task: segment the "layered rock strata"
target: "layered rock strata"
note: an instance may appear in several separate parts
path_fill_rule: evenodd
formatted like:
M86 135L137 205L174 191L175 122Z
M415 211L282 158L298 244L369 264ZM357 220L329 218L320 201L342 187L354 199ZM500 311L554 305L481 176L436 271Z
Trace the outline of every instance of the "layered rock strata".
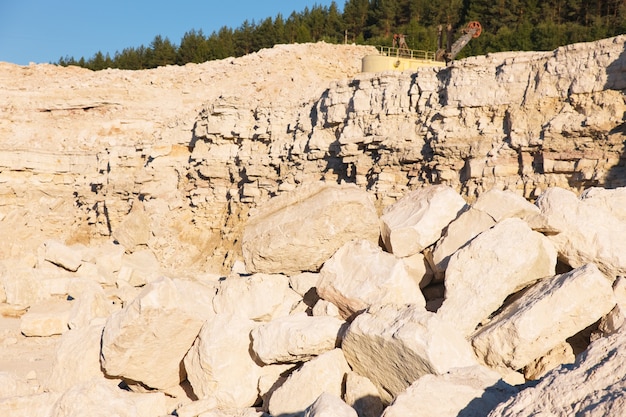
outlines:
M466 59L442 69L424 68L414 73L358 74L361 56L374 52L371 48L320 44L281 46L242 58L138 72L112 70L95 73L77 68L1 65L0 84L7 90L0 104L5 117L1 123L0 175L1 215L7 228L44 239L62 235L61 241L86 243L114 235L123 240L126 215L140 202L148 235L136 231L134 243L149 247L167 265L222 265L228 269L241 255L241 227L249 209L298 185L320 181L354 183L374 196L380 209L424 183L447 184L471 199L490 188L507 188L531 200L553 185L579 192L591 186L616 187L624 184L623 114L626 108L622 91L626 87L624 36L591 43L570 45L551 52L500 53ZM10 240L0 246L4 258L33 246Z

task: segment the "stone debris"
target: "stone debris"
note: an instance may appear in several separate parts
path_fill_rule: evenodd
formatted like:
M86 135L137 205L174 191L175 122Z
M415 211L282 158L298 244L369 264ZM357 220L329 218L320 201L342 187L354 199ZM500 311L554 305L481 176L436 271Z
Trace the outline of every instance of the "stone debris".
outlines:
M342 247L325 263L320 272L320 276L317 286L317 292L322 299L329 301L337 307L344 319L350 319L372 305L377 304L413 304L421 306L425 306L425 300L420 290L419 281L412 276L403 261L390 254L368 241L362 240L353 240Z
M3 118L0 122L0 233L0 288L0 412L12 416L320 417L324 416L381 417L421 415L502 417L536 415L624 415L623 353L626 304L626 211L626 159L623 148L625 35L610 39L567 46L552 52L503 53L465 59L443 69L423 68L414 73L358 74L361 58L375 48L350 45L282 45L240 58L135 72L0 64Z

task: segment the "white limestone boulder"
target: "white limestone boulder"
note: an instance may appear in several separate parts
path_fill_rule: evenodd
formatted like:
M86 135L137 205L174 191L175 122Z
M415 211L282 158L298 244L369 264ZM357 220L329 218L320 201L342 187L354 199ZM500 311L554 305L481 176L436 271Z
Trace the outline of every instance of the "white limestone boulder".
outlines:
M307 362L300 368L292 373L283 384L274 391L270 397L267 406L270 415L285 417L302 416L306 408L310 406L321 394L325 392L339 398L343 396L343 384L346 374L351 370L341 349L335 349L319 356Z
M201 399L215 398L218 408L240 408L249 407L255 404L259 397L258 383L262 373L261 364L257 364L251 355L250 348L250 333L258 324L242 316L230 314L218 314L205 322L197 338L185 356L184 365L190 383L196 396Z
M289 283L291 288L297 293L304 298L311 290L315 290L317 283L319 279L319 274L310 272L304 272L299 274L295 275L289 277Z
M273 320L266 324L260 325L251 331L252 349L257 358L266 364L279 363L292 363L306 361L327 351L333 350L340 342L342 329L345 322L336 318L327 316L309 316L305 313L298 313Z
M93 325L88 327L67 331L61 338L56 348L50 376L44 383L46 390L63 393L76 384L98 378L105 380L105 376L100 366L100 347L103 325ZM121 381L118 379L109 379L110 383L116 385Z
M454 220L449 224L444 234L436 244L432 252L433 267L435 275L439 278L443 279L445 271L448 265L450 257L460 248L465 245L478 235L494 226L496 222L489 214L470 206L470 208L463 212Z
M83 253L83 261L96 265L98 281L101 284L114 285L118 277L120 270L122 267L122 261L125 250L123 246L116 244L111 241L107 241L101 244L87 247Z
M354 371L371 380L377 388L384 403L388 404L415 381L426 374L444 374L452 368L470 366L477 364L469 342L452 326L433 313L425 311L423 307L417 306L400 307L388 305L377 308L372 308L356 317L346 332L342 344L342 348L348 362Z
M497 405L517 393L517 390L501 380L499 374L483 366L477 365L469 367L452 369L448 373L441 375L426 375L416 381L405 391L399 394L390 406L386 408L381 417L414 417L429 416L446 417L469 416L485 416Z
M523 197L510 190L501 190L494 188L479 195L475 202L471 205L474 209L479 210L487 214L493 218L496 223L506 218L519 218L524 220L532 226L537 223L539 226L541 217L541 213L538 207L528 201Z
M592 261L604 272L609 276L614 278L618 275L626 275L626 222L614 214L614 210L602 203L607 203L606 199L588 197L580 199L571 191L559 188L550 188L538 198L536 203L551 226L561 232L548 236L557 248L559 254L559 258L575 269Z
M200 283L164 277L147 285L139 295L131 303L109 317L105 324L102 340L101 364L107 375L120 377L141 383L149 387L164 389L175 386L185 379L184 372L181 372L181 362L196 338L205 320L215 314L211 305L215 290L211 287Z
M305 271L317 271L325 261L345 243L354 239L363 239L377 243L380 232L378 215L369 194L353 185L316 184L282 194L266 203L250 217L245 227L242 243L243 254L247 270L253 272L296 274Z
M381 218L381 235L386 248L390 252L399 257L406 257L420 252L437 241L441 236L444 229L467 207L464 199L450 187L440 185L424 187L411 192L390 206L386 207Z
M586 205L601 207L610 211L614 217L623 222L626 222L626 187L622 187L614 189L610 189L597 187L587 188L581 195L580 198Z
M380 417L383 411L384 406L377 388L369 379L354 372L350 372L346 375L345 386L345 390L344 401L356 411L359 417Z
M289 279L283 275L256 274L249 276L231 275L217 284L217 293L213 301L213 307L216 313L225 314L237 314L255 321L269 321L276 317L288 314L292 303L301 298L289 288Z
M64 299L51 298L40 302L34 305L21 317L20 330L25 336L49 336L62 334L69 330L68 324L71 312L74 302Z
M89 381L78 383L61 395L52 408L50 417L80 417L84 416L97 417L108 417L112 416L125 417L153 417L168 414L167 400L165 394L159 392L149 393L134 393L123 390L98 378Z
M366 240L355 240L347 243L341 248L325 263L320 272L320 276L317 286L317 291L320 297L335 304L339 309L343 318L348 319L373 304L413 304L425 307L425 301L420 288L420 282L411 275L402 260L384 251L376 245Z
M336 305L328 301L322 299L318 299L311 311L313 316L327 316L339 318L341 319L341 314L339 310Z
M584 416L589 417L621 416L626 415L626 402L623 395L626 390L626 363L623 359L626 355L626 331L622 330L606 338L602 338L592 343L587 350L579 356L575 364L562 366L551 371L538 382L526 387L513 397L499 405L490 412L489 417L508 417L548 415L554 417Z
M478 329L471 339L476 354L484 363L493 368L506 367L515 370L522 368L549 351L567 339L595 322L612 310L616 303L611 282L594 264L588 264L569 272L541 281L527 290L520 298L514 301L482 328Z
M486 319L503 304L504 300L510 295L538 279L553 276L555 271L557 256L555 248L545 236L532 230L524 221L517 218L508 218L498 223L492 228L480 234L468 244L456 252L450 259L446 270L445 285L445 300L437 312L440 317L457 327L465 335L469 335L479 323Z
M304 412L304 417L358 417L357 412L340 398L325 392L320 395Z

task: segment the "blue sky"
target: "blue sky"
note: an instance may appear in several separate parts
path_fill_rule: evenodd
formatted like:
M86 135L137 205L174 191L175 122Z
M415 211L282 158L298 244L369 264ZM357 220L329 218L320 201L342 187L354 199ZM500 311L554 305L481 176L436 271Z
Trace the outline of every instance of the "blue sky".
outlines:
M326 6L330 5L333 0L302 0L280 1L248 0L169 0L0 0L0 61L26 65L32 62L38 63L57 62L59 58L67 56L91 58L98 50L111 55L127 47L148 46L158 34L177 44L185 33L192 29L201 30L207 36L225 26L237 28L246 20L258 22L267 17L274 17L281 12L286 19L294 10L299 12L316 4ZM340 0L335 2L342 11L345 1Z

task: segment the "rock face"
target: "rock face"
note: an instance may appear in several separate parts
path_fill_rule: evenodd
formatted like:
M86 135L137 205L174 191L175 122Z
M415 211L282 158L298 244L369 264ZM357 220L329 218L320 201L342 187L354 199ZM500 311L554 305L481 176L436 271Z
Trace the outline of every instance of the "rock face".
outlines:
M424 68L415 73L360 74L360 59L374 48L343 45L285 45L237 59L135 72L112 70L98 72L42 65L29 67L0 65L0 83L6 93L0 102L5 117L0 132L3 138L0 155L3 231L40 235L40 242L50 238L63 242L97 242L115 235L126 245L146 244L164 265L207 264L228 269L240 256L244 221L250 208L301 184L351 182L375 195L381 209L424 183L449 185L471 199L490 188L509 189L527 198L535 198L552 185L579 192L591 186L615 187L625 185L622 134L624 109L623 36L591 43L571 45L551 52L501 53L458 61L444 69ZM2 254L34 249L25 241L5 241L0 248ZM141 215L129 214L136 200L141 200ZM19 88L31 86L28 99Z
M408 73L357 74L361 57L374 48L343 45L283 45L238 59L134 72L0 64L0 234L0 289L0 411L12 416L133 415L196 417L323 416L331 412L360 417L410 415L406 405L418 402L425 415L533 415L550 404L555 415L623 415L621 353L626 294L624 275L624 189L601 189L626 184L623 143L626 81L625 35L593 43L567 46L551 52L493 54Z

